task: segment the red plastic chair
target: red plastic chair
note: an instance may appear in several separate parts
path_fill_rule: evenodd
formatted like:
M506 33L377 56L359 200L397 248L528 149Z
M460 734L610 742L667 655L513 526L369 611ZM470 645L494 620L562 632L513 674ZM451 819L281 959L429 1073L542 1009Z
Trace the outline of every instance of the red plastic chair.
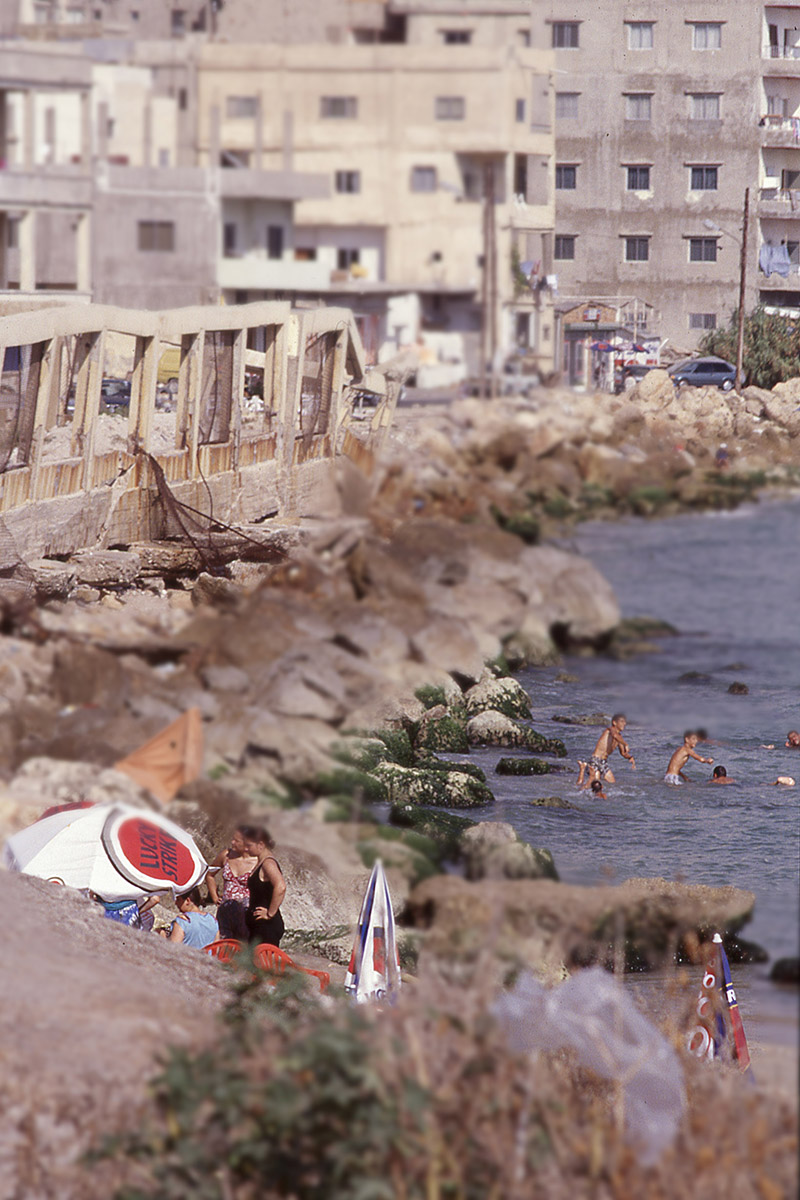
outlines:
M205 952L209 955L218 959L224 963L230 963L243 949L243 943L236 939L230 938L216 940L205 947Z
M312 976L318 980L321 992L325 992L330 984L330 976L327 972L304 967L294 962L287 953L270 944L263 943L256 946L254 953L254 962L257 967L272 974L284 974L287 969L297 971Z

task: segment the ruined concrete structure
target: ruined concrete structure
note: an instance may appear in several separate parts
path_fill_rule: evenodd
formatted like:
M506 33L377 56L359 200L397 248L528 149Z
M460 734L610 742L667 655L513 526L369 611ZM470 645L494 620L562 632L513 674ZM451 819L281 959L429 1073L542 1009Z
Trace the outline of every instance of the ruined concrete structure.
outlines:
M329 308L294 313L286 303L257 303L246 306L194 308L162 312L141 312L87 305L25 313L0 319L0 340L5 360L0 397L0 511L4 528L0 543L0 570L33 557L66 555L86 546L106 547L175 535L163 484L177 503L216 521L235 524L336 511L333 463L342 454L367 468L391 420L397 388L366 368L358 331L349 311ZM104 374L127 358L131 364L131 392L128 416L100 414ZM171 411L156 411L158 365L166 346L174 346L179 359L176 402ZM372 402L363 421L353 419L353 406L365 392ZM250 393L263 391L263 400L245 397L245 378Z

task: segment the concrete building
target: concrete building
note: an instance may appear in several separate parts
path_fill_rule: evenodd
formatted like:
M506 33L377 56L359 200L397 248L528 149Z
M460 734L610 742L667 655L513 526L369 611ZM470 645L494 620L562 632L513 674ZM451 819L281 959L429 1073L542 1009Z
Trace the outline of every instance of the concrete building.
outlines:
M220 162L232 184L240 169L293 169L329 178L331 197L298 201L293 232L277 213L266 222L232 196L224 209L223 263L219 274L224 296L239 302L260 298L300 298L352 305L359 313L367 345L414 340L413 319L401 297L418 296L422 329L464 335L474 370L480 359L481 314L486 300L496 323L498 348L519 344L547 371L552 365L554 330L549 287L553 217L553 163L549 76L550 53L515 45L430 45L342 44L334 57L325 45L244 47L209 42L197 50L196 72L199 160L210 167ZM494 250L494 268L484 273L484 259ZM491 207L493 234L487 231L484 214ZM495 203L483 203L488 189Z
M758 287L759 299L766 307L800 318L800 2L764 6L761 15L761 78L759 131L760 137L759 191L757 198L757 246L759 254Z
M645 0L633 7L625 0L582 3L571 0L548 0L537 7L545 15L556 60L556 228L554 267L559 279L559 299L617 305L638 301L647 323L632 330L637 338L656 332L677 348L692 348L706 330L726 323L738 300L742 214L745 188L755 191L761 132L759 128L759 85L760 15L752 0L687 0L666 6ZM755 303L757 249L751 239L747 307ZM575 379L578 364L566 363L565 368Z

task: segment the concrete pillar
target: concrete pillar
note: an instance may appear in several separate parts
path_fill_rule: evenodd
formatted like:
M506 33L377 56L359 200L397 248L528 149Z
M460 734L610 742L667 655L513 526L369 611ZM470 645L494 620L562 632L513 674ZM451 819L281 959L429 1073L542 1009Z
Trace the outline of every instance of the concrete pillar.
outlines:
M90 212L84 212L77 217L76 240L76 279L77 291L91 294L92 288L92 263L91 224L92 218Z
M254 120L254 165L255 169L259 170L263 169L263 145L264 141L263 132L263 106L260 94L257 98L257 105L256 114Z
M25 170L33 169L35 158L35 93L31 88L24 91L24 119L23 142L23 166Z
M218 168L220 164L221 141L220 120L220 111L219 106L213 105L210 110L209 115L209 138L208 165L213 168Z
M109 116L108 103L102 102L98 105L97 112L97 155L99 160L106 160L108 156L108 124Z
M22 213L18 221L19 279L19 287L21 292L34 292L36 285L36 246L35 229L36 213L32 210L28 210Z
M0 89L0 169L4 169L8 167L9 163L8 158L8 147L7 143L8 137L8 93L6 89Z
M145 103L143 110L142 155L142 165L148 168L152 166L153 152L153 113L151 101L148 99Z
M294 152L294 127L293 112L286 110L283 114L283 144L282 146L283 170L289 171L293 170Z
M8 286L8 232L9 226L7 213L0 211L0 289L5 290Z
M89 91L82 91L80 98L81 148L81 165L87 172L91 168L92 150L91 107L91 96Z

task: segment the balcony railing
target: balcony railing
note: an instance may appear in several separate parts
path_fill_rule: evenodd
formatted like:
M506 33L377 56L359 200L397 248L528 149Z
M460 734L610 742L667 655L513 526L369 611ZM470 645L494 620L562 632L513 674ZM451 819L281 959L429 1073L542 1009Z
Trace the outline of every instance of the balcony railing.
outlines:
M779 46L767 44L762 51L762 57L777 59L796 59L800 60L800 45L790 46Z
M800 211L800 189L791 188L769 187L762 187L759 193L759 197L762 202L769 202L787 207L791 212Z

